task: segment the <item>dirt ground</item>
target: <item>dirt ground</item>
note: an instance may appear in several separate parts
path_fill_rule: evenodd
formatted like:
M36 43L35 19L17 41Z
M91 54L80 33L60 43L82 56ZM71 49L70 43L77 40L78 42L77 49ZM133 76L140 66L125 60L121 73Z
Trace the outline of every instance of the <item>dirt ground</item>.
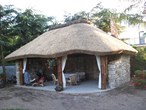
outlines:
M37 90L22 88L20 88L12 86L8 86L4 88L0 89L0 110L12 110L16 109L23 110L146 110L146 90L141 90L135 89L131 86L128 84L125 85L119 88L106 92L101 93L81 94L66 94L54 92Z

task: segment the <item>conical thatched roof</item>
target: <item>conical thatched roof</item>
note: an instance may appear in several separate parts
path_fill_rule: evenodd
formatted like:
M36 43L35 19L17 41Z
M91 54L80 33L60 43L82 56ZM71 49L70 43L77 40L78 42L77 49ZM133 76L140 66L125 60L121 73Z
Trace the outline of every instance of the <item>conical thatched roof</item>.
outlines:
M41 35L32 41L23 46L6 57L6 60L14 60L22 58L30 58L35 57L48 58L52 58L70 54L75 53L83 53L97 55L103 55L118 54L123 53L130 54L134 54L138 52L133 48L120 40L116 38L109 35L101 30L90 25L85 23L79 23L77 24L73 24L65 27L52 30L49 31Z

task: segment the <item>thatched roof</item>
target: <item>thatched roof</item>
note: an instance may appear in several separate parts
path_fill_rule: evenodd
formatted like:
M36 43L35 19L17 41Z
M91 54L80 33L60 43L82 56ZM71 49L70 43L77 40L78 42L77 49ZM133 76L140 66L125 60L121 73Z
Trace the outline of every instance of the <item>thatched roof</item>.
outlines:
M86 23L79 23L77 24L73 24L65 27L52 30L49 31L39 36L32 41L23 46L6 57L6 60L14 60L24 58L40 57L43 58L53 58L62 56L74 53L81 53L97 55L102 55L119 54L123 53L130 54L134 54L138 52L133 48L122 41L116 38L109 35L101 30L90 25Z

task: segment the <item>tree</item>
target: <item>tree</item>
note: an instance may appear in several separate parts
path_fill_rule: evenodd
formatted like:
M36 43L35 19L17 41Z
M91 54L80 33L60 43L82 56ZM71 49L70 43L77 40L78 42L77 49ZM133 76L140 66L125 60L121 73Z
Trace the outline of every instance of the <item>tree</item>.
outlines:
M15 14L18 12L13 8L14 7L10 5L8 6L4 6L4 7L0 5L0 31L1 29L0 34L0 53L3 70L4 75L5 73L5 63L4 56L5 52L4 54L5 46L7 45L7 41L10 33L11 33L12 25L14 21L15 17Z
M120 24L124 21L126 22L130 25L137 25L139 23L144 23L143 18L144 17L138 14L131 14L124 12L117 12L117 11L113 9L109 9L105 8L100 4L102 3L98 3L94 8L93 6L93 9L89 12L88 13L84 11L76 13L73 15L70 14L66 15L65 16L65 23L73 21L73 20L84 19L91 21L95 26L106 32L110 32L116 36L118 36L119 32L120 34L124 28L125 27Z
M93 9L88 13L84 11L76 13L73 15L69 14L64 16L66 17L65 18L64 22L66 23L76 20L81 19L85 19L90 21L97 27L101 29L106 32L110 32L111 30L110 23L111 25L111 18L112 20L112 21L116 22L115 24L116 28L118 31L118 33L120 33L122 28L122 26L120 26L117 22L121 21L120 20L119 18L118 20L118 15L119 17L118 13L110 11L109 9L102 8L98 6L97 7L93 7L95 8Z
M135 56L132 56L131 61L131 71L133 76L135 74L133 73L137 70L145 70L146 68L145 69L146 65L146 62L145 64L146 60L146 47L135 47L135 48L138 52L139 53Z
M84 11L80 11L82 12L74 13L76 14L72 15L70 13L66 15L64 15L64 22L66 23L76 20L81 19L85 19L89 20L90 19L89 15L90 14Z
M126 8L125 8L124 12L127 13L131 12L131 10L133 14L142 14L144 7L145 0L127 0L129 1L125 0L123 0L130 3L130 5ZM134 10L134 11L133 12L133 10Z
M55 18L53 17L47 17L43 15L37 14L35 14L33 10L29 9L27 9L24 11L19 10L10 5L8 6L2 6L0 5L0 42L0 54L1 60L3 67L3 73L5 73L5 68L4 64L5 64L4 56L15 50L21 46L34 39L35 38L39 35L43 33L48 30L48 29L50 25L54 25L56 22L54 24Z
M52 26L53 22L53 19L55 18L51 17L45 17L44 15L36 14L31 9L27 9L23 12L18 12L20 13L16 16L14 28L13 33L14 37L15 36L13 40L15 39L16 43L14 47L14 49L18 48L23 45L27 43L46 31L47 31L48 27L51 23Z
M111 23L113 22L117 31L118 34L122 32L122 29L125 27L121 26L121 24L123 21L128 23L130 25L137 25L139 23L144 23L143 18L144 17L139 14L134 14L126 13L125 10L122 12L118 12L118 11L113 9L109 9L103 8L104 7L100 4L102 3L97 4L95 7L94 7L90 13L91 13L91 16L95 25L99 28L105 31L106 32L111 32Z

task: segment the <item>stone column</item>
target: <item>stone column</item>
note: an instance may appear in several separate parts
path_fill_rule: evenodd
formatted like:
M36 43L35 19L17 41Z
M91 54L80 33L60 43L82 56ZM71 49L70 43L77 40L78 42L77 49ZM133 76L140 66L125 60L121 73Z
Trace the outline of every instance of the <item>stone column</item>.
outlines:
M20 62L16 61L16 77L17 85L20 85L20 74L19 67L19 63Z
M108 66L108 73L109 71L108 77L109 87L111 88L115 88L125 83L130 81L130 56L128 55L122 55L119 57L120 58L116 60L109 63Z

